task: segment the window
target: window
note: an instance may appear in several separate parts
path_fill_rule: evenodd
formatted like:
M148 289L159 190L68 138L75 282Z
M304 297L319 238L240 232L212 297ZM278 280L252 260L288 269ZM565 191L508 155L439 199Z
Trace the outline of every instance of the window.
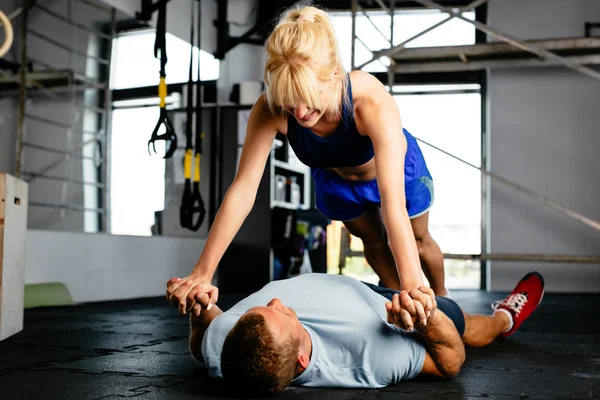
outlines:
M356 25L357 39L355 47L355 58L357 66L371 59L373 54L368 50L378 50L390 48L390 16L382 11L368 13L369 17L377 26L380 33L362 13L357 14ZM421 47L466 45L475 43L475 30L474 26L466 22L455 18L409 43L405 47ZM394 46L398 44L446 18L446 14L435 11L421 10L417 11L397 11L394 18ZM350 12L331 14L346 69L351 70L352 19ZM385 72L389 63L386 59L381 59L380 62L374 62L366 66L364 70L370 72ZM475 12L466 12L462 14L466 19L475 20Z
M154 48L155 34L153 30L125 34L113 40L113 59L111 75L111 89L122 89L157 85L159 79L160 61L154 57ZM168 61L166 65L166 80L167 84L187 82L188 78L190 47L189 43L167 32L166 43ZM219 76L220 61L207 52L200 50L201 80L217 80ZM197 72L198 52L194 51L193 78L197 79Z
M113 103L111 149L111 233L116 234L142 236L150 236L155 222L155 212L165 209L165 160L158 155L149 155L148 150L148 141L159 117L158 97L150 98L134 98ZM157 86L159 79L160 61L154 57L154 31L145 31L121 35L113 41L113 60L111 72L111 88L116 90L140 87ZM168 61L166 66L167 84L184 83L188 81L188 75L190 52L190 44L170 34L167 34L167 51ZM219 76L219 61L204 51L195 48L193 59L194 80L197 78L197 62L201 59L201 80L216 80ZM168 107L180 107L179 97L177 93L166 98ZM164 154L164 141L156 142L157 154Z
M425 85L395 86L393 92L401 114L404 127L416 137L478 166L481 160L481 98L479 85ZM430 213L430 231L444 253L463 254L479 254L481 250L481 177L480 172L420 142L419 144L434 180L435 196L434 205ZM372 55L365 45L374 50L389 48L390 18L385 12L373 12L368 15L382 33L377 31L364 15L358 14L356 24L357 36L361 39L356 41L356 66L371 59ZM475 44L475 26L457 19L453 19L410 43L406 47L425 47ZM445 14L434 11L397 11L394 21L394 46L446 18ZM479 262L449 260L445 262L446 272L446 284L448 288L480 288ZM333 20L346 68L350 70L352 17L348 12L335 14ZM328 229L328 269L330 273L338 273L341 223L334 222ZM343 273L377 284L378 278L362 257L349 257ZM365 70L371 72L387 71L388 60L381 59L368 65ZM351 237L350 250L361 251L363 247L359 239ZM462 14L467 18L474 20L474 11Z
M416 137L464 160L479 167L481 162L481 96L478 90L480 85L440 85L438 86L399 86L394 88L394 92L403 94L394 96L400 110L404 127ZM481 250L481 172L423 143L418 142L434 180L435 196L434 205L430 211L429 224L430 232L439 245L443 253L460 254L479 254ZM445 260L447 288L480 288L479 263L471 261Z

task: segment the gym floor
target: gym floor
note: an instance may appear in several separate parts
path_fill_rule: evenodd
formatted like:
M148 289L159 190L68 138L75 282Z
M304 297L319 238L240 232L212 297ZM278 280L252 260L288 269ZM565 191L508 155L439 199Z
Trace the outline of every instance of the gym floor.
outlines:
M128 397L144 399L206 399L230 397L222 382L211 380L187 352L188 327L186 318L178 315L162 297L138 300L87 304L71 307L42 308L26 310L24 331L0 343L0 399L114 399ZM280 398L323 399L352 399L365 400L401 397L412 399L600 399L600 295L546 295L540 307L514 336L482 349L468 349L466 364L458 377L451 381L417 380L386 388L366 390L289 388ZM468 312L489 313L491 301L501 298L503 294L492 294L476 291L453 291L453 298ZM234 296L221 296L220 305L227 309L239 299Z

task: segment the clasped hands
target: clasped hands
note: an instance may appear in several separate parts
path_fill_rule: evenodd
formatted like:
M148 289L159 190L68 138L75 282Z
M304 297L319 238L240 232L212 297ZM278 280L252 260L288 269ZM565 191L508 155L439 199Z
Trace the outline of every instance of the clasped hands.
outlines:
M403 291L398 294L394 294L391 301L387 302L385 305L387 313L387 319L388 323L393 324L407 331L420 330L424 328L434 315L437 308L437 304L433 290L427 286L422 286L417 289L413 289L409 291Z
M179 312L184 315L188 312L192 312L198 318L203 310L210 310L217 301L219 292L218 288L212 285L210 280L202 277L189 276L185 278L173 278L167 282L166 298L175 307L177 307Z

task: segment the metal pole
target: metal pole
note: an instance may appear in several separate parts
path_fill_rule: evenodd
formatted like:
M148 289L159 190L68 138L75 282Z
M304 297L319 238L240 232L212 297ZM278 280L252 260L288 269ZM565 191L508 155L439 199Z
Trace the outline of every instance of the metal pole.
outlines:
M418 33L396 46L393 46L393 39L391 42L393 47L389 49L373 52L374 58L370 60L358 67L358 69L362 69L365 66L371 63L377 59L384 56L392 56L405 48L408 43L428 33L449 21L455 17L451 15L446 19L435 24ZM468 11L476 8L492 0L476 0L461 9L461 17L463 12ZM394 0L390 0L393 2ZM393 5L392 8L393 11Z
M48 164L42 168L38 171L36 171L36 174L42 174L54 168L62 163L67 161L71 158L73 153L80 150L84 147L89 144L101 140L97 137L93 137L95 138L90 139L79 144L64 154L63 158L57 160ZM29 181L30 183L33 179ZM106 164L106 157L105 162Z
M352 37L351 46L351 71L356 69L355 59L356 35L356 20L358 4L358 0L351 0L352 25L351 32Z
M390 15L390 43L391 47L394 47L394 31L395 27L394 23L395 15L395 0L390 0L390 7L389 11ZM387 68L387 74L388 84L390 95L393 91L393 89L395 82L395 73L392 68Z
M71 25L86 32L87 32L104 39L109 40L111 39L110 36L102 32L93 29L71 20L41 5L37 5L35 8L61 21Z
M72 128L71 125L56 121L46 118L26 113L25 116L27 119L31 119L37 121L50 125L55 126L62 129L69 130ZM78 132L101 137L102 133L81 129L76 131Z
M599 231L600 231L600 222L596 221L585 216L557 203L522 186L483 168L470 163L444 150L421 139L414 137L419 141L473 168L480 170L481 172L522 193L553 209L561 212Z
M371 24L378 33L387 41L392 45L392 42L386 36L377 26L371 19L370 17L364 9L361 8L363 7L358 6L358 10L362 12L363 14Z
M391 9L386 6L383 2L382 0L375 0L381 8L390 14L390 16L393 16L393 12L394 6L393 4L394 0L391 0L392 3L391 8Z
M553 254L542 254L520 253L498 253L494 254L483 254L479 255L461 254L444 254L445 259L494 261L527 262L541 262L564 263L598 264L600 264L600 256L596 255L575 255Z
M103 230L107 233L111 233L111 170L112 166L111 162L112 130L112 92L107 85L105 91L104 108L105 112L104 117L104 128L105 134L103 143L104 145L104 152L103 156L106 161L104 164L104 181L107 189L104 191L103 208L105 210L103 218L104 223ZM112 63L112 57L113 41L116 34L117 19L115 8L111 8L111 30L110 35L112 39L110 40L107 48L109 60L108 75L110 78L110 70Z
M84 52L81 52L72 47L67 46L57 41L46 35L36 31L30 29L29 32L30 34L55 46L64 50L80 56L87 58L92 59L104 65L108 65L108 60L90 55Z
M27 31L29 7L29 0L22 0L22 5L21 34L21 60L20 79L19 102L18 131L17 129L15 174L17 178L21 178L21 163L23 134L25 114L26 88L27 78L26 74L27 58Z
M399 44L389 49L378 51L373 52L374 56L372 59L364 63L357 67L357 69L362 69L367 65L371 63L384 56L390 57L400 51L404 49L406 44L426 34L449 21L454 17L449 17L444 20L439 22L420 32Z
M22 171L22 174L31 177L31 179L25 179L29 184L33 179L37 178L56 181L61 182L64 184L68 183L72 183L83 186L92 186L100 188L104 188L106 186L101 183L95 182L89 182L77 179L70 178L59 176L38 173L27 171Z
M86 208L80 205L66 204L60 204L44 202L30 201L28 203L29 206L42 207L56 208L61 209L66 209L76 211L86 212L87 211L99 213L104 213L105 211L101 209L96 209Z
M68 149L71 145L73 132L73 128L75 125L76 117L75 113L76 91L72 88L69 95L71 96L69 105L70 113L70 120L69 127L66 131L65 146ZM73 24L71 23L71 28L72 48L69 54L70 63L73 74L69 80L69 86L74 87L76 83L74 77L75 79L76 64L77 32ZM68 162L71 158L66 156L64 159L54 163L57 165L65 161L65 174L68 174L72 180L73 178L73 162ZM67 203L69 188L66 181L62 181L61 201L63 204ZM73 21L73 4L72 0L67 0L67 19L71 22ZM59 210L61 219L66 217L67 213L67 209L64 208ZM54 167L50 166L43 169L42 174ZM82 188L81 198L83 199L85 195L85 188ZM68 50L68 46L63 47ZM78 169L82 171L82 166ZM32 175L32 179L37 177Z
M88 5L89 6L96 9L107 13L111 13L112 8L104 5L99 4L99 3L88 0L76 0L77 2Z
M555 60L543 60L536 58L522 59L500 60L489 59L484 61L470 61L466 63L462 61L424 62L410 64L398 63L393 69L398 72L407 74L410 73L435 72L468 71L473 71L489 69L522 68L549 67L554 66L559 67L563 65ZM586 55L582 56L568 56L571 61L583 64L596 65L600 64L600 56L596 55Z
M69 155L70 157L81 160L88 160L96 162L103 162L103 160L99 160L95 157L86 156L82 155L76 155L71 152L54 148L27 142L22 142L23 147L26 147L34 149L51 153L58 154L65 156Z
M356 39L367 51L372 52L368 47L366 43L361 39L357 36L355 36ZM388 68L382 61L378 59L377 61L383 66L383 67Z
M600 81L600 73L588 67L582 65L571 60L516 38L492 28L478 21L472 21L462 16L462 14L440 5L430 0L414 0L427 7L437 9L473 25L478 29L493 37L503 41L523 50L535 54L541 58L545 58L552 59L573 70Z

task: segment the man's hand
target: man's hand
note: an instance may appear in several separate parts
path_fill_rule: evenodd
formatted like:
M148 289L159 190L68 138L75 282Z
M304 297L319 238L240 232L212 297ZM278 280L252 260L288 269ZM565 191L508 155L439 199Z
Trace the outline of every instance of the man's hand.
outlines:
M167 288L166 295L167 299L173 306L177 307L180 313L185 315L187 311L193 311L196 316L199 316L202 309L210 310L214 304L218 301L218 288L212 285L205 277L189 276L185 278L173 278L167 282Z
M403 291L399 294L394 295L391 302L387 302L385 305L388 316L388 322L397 326L404 330L411 331L416 327L421 328L427 325L427 320L433 316L437 305L434 293L432 289L422 285L418 290L414 289L409 292Z

